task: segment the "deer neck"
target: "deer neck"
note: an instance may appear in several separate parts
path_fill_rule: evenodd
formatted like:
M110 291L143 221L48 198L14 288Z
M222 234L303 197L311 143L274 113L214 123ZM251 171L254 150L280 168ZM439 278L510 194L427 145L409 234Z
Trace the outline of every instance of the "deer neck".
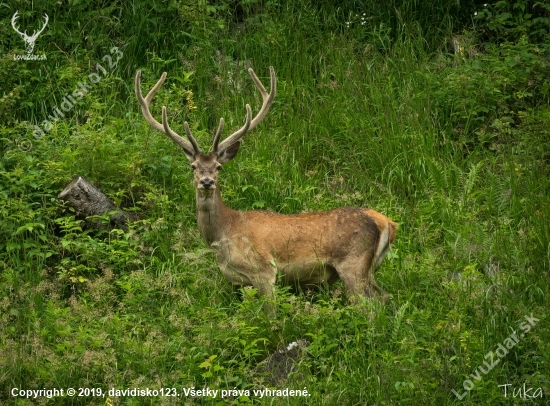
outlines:
M232 211L222 202L219 186L216 184L215 188L210 190L200 189L196 188L197 221L200 233L208 245L221 240L223 237L225 220L229 211Z

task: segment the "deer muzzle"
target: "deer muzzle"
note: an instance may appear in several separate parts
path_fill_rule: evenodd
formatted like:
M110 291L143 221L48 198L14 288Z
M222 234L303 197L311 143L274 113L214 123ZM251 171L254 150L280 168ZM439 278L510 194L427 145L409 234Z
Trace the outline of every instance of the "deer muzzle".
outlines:
M214 184L214 180L212 179L207 178L205 179L201 179L200 181L200 185L205 189L210 189Z

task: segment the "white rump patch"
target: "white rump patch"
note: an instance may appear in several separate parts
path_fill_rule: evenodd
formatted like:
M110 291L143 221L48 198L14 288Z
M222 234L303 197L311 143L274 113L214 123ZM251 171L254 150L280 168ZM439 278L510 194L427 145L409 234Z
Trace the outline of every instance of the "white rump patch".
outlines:
M381 232L374 260L375 260L374 266L374 270L379 268L386 255L389 248L389 223Z

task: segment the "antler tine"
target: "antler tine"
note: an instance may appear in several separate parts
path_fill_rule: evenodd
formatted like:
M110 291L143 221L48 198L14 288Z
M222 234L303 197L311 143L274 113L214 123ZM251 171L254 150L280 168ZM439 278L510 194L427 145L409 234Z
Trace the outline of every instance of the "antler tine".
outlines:
M185 150L191 153L194 155L202 151L199 148L195 138L192 135L187 122L184 122L185 131L189 139L189 141L186 140L173 131L169 126L167 116L166 110L166 106L162 106L162 114L163 132L171 138L175 142L179 145Z
M155 120L150 112L149 105L151 100L162 85L166 78L167 74L165 71L155 85L144 98L141 91L141 72L139 69L136 74L135 83L135 90L138 101L141 106L142 112L146 120L152 127L161 132L165 132L162 124Z
M276 93L276 78L274 68L270 65L270 93L268 93L263 85L254 72L252 68L248 70L251 77L262 96L263 101L261 109L251 122L249 127L242 134L241 132L244 127L228 137L222 142L219 144L218 149L221 150L227 148L243 136L245 132L254 129L265 117L272 103ZM247 103L247 109L251 108Z
M250 129L250 125L252 116L251 108L249 104L246 104L246 109L247 113L245 123L241 128L232 134L228 137L213 150L216 154L218 151L222 151L227 148L234 144Z
M184 123L184 125L185 131L187 136L191 142L196 153L199 152L203 153L202 152L200 149L196 140L192 134L189 126L186 120Z
M256 75L252 68L248 70L250 75L261 94L263 99L263 103L261 108L257 115L252 121L250 126L249 131L253 129L263 120L269 109L274 99L276 92L276 79L275 72L273 66L269 66L270 74L270 93L268 94L265 88L261 82Z
M214 138L212 151L217 152L218 150L218 146L221 134L223 130L224 124L224 120L225 119L221 118L220 119L219 125Z
M155 95L166 79L167 73L163 73L155 85L147 94L144 99L141 90L141 71L138 69L135 79L135 93L142 110L142 112L147 122L158 131L167 135L185 150L192 152L195 150L194 146L188 141L169 128L169 132L165 129L164 125L155 120L150 112L149 105L152 99ZM165 107L163 107L163 117L165 114Z

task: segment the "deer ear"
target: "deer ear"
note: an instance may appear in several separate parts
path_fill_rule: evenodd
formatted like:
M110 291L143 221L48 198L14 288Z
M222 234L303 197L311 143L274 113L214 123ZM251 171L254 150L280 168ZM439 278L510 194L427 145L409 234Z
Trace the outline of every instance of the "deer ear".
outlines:
M233 159L236 155L240 147L240 141L237 141L219 153L218 156L217 161L222 165L228 162Z

